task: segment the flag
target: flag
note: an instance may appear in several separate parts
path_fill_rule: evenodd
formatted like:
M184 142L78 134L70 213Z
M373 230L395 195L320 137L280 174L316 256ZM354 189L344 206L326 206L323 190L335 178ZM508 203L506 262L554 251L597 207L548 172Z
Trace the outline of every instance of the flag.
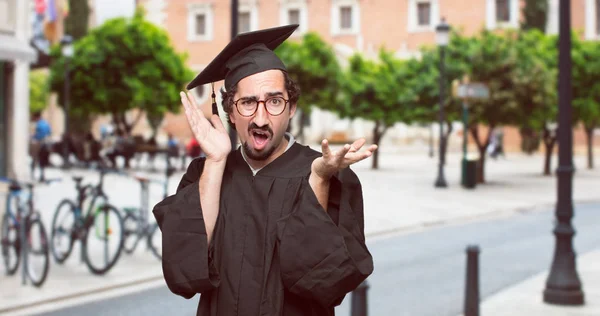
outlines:
M69 1L67 0L62 0L61 9L62 7L62 13L63 17L67 17L69 13Z
M55 22L57 18L56 5L55 0L48 0L47 7L47 11L46 15L48 23L49 22Z
M45 13L46 9L46 1L44 0L35 0L35 11L38 15L42 15Z

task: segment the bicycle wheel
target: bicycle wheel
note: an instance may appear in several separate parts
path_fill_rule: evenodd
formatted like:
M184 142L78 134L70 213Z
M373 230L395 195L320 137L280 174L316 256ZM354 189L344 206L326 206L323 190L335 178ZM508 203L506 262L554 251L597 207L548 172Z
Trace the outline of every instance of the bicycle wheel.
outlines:
M124 233L123 249L125 253L130 254L135 250L139 241L141 236L138 231L138 219L132 212L128 212L123 221Z
M26 232L27 246L25 253L26 259L25 258L26 267L24 267L33 285L40 287L44 282L47 276L49 268L49 252L46 231L43 224L39 218L28 220L28 224Z
M13 275L17 270L20 261L20 257L19 236L17 225L13 223L8 213L5 213L2 218L1 231L1 249L3 260L7 275Z
M149 246L153 254L160 260L162 260L162 234L160 229L156 223L152 226L150 233L148 237Z
M86 231L84 241L84 257L86 264L92 273L100 275L105 273L110 270L117 261L123 248L123 220L118 210L112 205L105 204L95 208L86 220Z
M76 207L72 201L65 199L59 203L54 215L51 228L51 241L50 246L53 257L57 263L62 264L71 254L75 240L75 233L76 215L75 211Z

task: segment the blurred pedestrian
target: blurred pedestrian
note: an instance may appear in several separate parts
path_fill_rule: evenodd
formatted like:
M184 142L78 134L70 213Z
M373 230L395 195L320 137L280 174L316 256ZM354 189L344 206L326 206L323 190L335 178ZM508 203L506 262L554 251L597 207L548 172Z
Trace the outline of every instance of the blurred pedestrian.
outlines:
M30 155L32 160L30 165L31 177L35 179L34 174L36 165L39 166L40 172L40 181L44 181L45 177L45 168L49 166L49 159L52 145L50 140L51 132L51 128L49 124L42 116L40 112L33 113L34 129L33 135L30 141Z

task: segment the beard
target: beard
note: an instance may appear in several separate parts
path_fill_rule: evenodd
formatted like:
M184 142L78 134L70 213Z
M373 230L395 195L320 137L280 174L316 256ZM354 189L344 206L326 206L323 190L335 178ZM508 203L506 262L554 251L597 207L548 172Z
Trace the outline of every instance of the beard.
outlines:
M277 146L274 144L269 148L261 152L257 152L249 147L248 142L244 142L242 146L243 149L246 156L250 159L257 161L262 161L266 160L272 155L275 150Z

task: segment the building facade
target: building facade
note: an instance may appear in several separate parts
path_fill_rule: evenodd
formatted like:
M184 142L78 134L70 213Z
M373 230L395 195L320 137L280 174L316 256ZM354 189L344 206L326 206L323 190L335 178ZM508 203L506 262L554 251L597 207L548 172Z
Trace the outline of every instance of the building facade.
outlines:
M384 47L395 52L399 58L415 56L422 45L435 45L435 27L443 17L453 28L462 30L465 35L472 35L485 28L490 30L519 27L524 0L320 0L239 0L239 32L250 31L298 22L301 26L291 38L298 37L309 31L318 32L334 49L341 62L357 51L371 57L376 57L379 48ZM154 23L164 28L170 35L177 51L189 52L189 66L196 72L201 71L230 40L231 0L137 0L147 11L147 17ZM369 135L372 129L372 122L340 120L333 114L317 110L311 115L311 125L305 130L308 134L307 141L317 141L321 138L341 134L348 139ZM600 0L572 0L572 28L582 32L587 39L600 39ZM384 140L395 142L414 137L426 140L429 136L430 128L410 128L400 124L390 130ZM183 138L191 136L183 115L169 115L164 125L165 129ZM547 32L558 33L558 0L549 0ZM206 114L210 114L210 84L192 91ZM508 131L507 140L519 134L514 131ZM460 142L461 136L457 134L456 141ZM214 87L221 87L223 83L217 83ZM462 129L459 123L455 130Z
M29 73L30 64L37 60L37 54L29 44L30 36L30 13L28 1L14 0L0 0L0 131L0 177L8 176L13 177L27 177L29 169L27 165L29 130Z

